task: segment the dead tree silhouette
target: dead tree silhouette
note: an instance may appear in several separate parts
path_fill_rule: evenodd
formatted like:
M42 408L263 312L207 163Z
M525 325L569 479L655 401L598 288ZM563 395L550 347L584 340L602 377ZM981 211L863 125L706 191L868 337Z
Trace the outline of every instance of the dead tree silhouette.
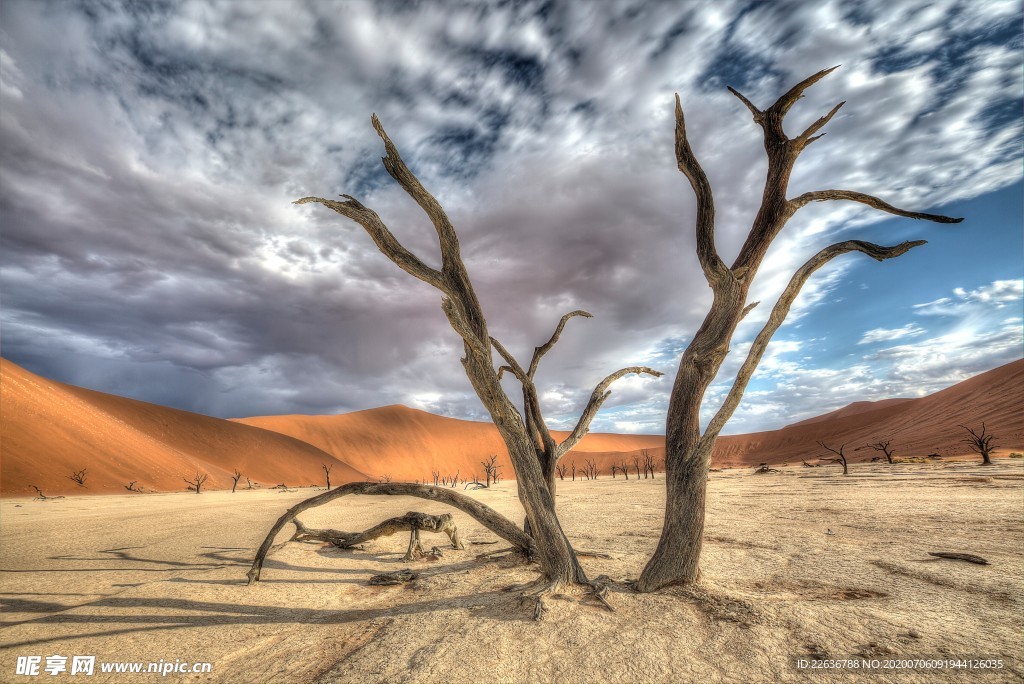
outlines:
M879 261L897 257L924 243L920 239L888 247L853 239L824 247L795 272L751 346L724 401L702 434L700 430L700 413L706 392L725 361L736 326L759 303L747 301L749 289L773 241L798 209L816 202L842 200L856 202L899 216L953 224L963 219L908 211L861 192L831 189L806 192L793 198L787 197L790 176L799 155L824 134L819 132L841 108L841 102L792 139L783 129L783 119L807 89L838 67L820 71L792 87L767 109L761 110L735 89L728 88L752 114L754 122L762 128L767 159L767 173L760 207L744 243L730 267L718 253L715 238L715 203L710 183L688 140L681 100L675 96L675 153L678 169L687 177L696 197L696 250L701 269L715 297L705 319L681 356L670 400L666 424L666 500L665 521L657 548L635 584L639 591L651 591L677 584L691 584L697 581L705 520L706 488L711 456L717 437L733 414L773 335L784 322L796 297L812 274L831 260L847 252L860 252Z

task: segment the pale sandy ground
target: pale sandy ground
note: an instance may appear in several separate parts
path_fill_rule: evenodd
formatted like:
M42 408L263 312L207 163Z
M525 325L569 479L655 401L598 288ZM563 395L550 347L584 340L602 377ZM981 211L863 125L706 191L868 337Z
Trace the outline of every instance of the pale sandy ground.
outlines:
M531 580L536 572L510 559L485 561L474 558L497 545L471 545L433 562L412 563L420 578L402 587L368 587L371 574L402 568L406 538L379 539L360 551L342 551L317 544L289 544L270 557L259 585L247 588L244 579L253 551L277 516L311 490L84 497L42 502L13 498L0 502L0 592L4 605L0 644L0 682L78 680L67 676L15 677L17 655L96 655L99 660L210 661L212 675L168 675L167 680L234 682L557 682L1022 681L1024 463L1001 458L992 468L969 464L854 465L846 478L835 467L787 468L780 474L750 475L748 470L712 474L702 594L636 595L621 585L609 595L616 613L574 600L552 600L545 621L535 623L506 586ZM663 479L624 482L620 479L561 483L558 501L565 529L578 548L613 553L614 559L583 559L588 574L622 580L636 577L657 540L664 498ZM836 658L1002 657L1005 669L983 675L948 670L862 674L797 671L793 659L816 652ZM407 510L446 511L422 500L348 497L302 515L307 524L357 530ZM472 495L518 520L521 515L512 482ZM968 551L988 558L990 566L929 558L932 550ZM489 541L496 538L458 511L460 529L468 540ZM96 675L84 681L157 681L158 675Z

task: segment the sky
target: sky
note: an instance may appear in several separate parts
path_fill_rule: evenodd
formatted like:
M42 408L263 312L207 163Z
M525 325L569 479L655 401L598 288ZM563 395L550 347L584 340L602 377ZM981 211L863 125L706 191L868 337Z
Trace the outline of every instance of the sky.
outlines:
M731 263L759 206L766 164L760 131L730 85L764 109L793 84L824 67L842 65L797 102L786 123L793 136L841 100L846 104L796 163L789 195L831 187L866 192L909 209L965 217L957 226L901 219L847 202L816 203L799 211L775 242L752 287L751 300L763 302L742 323L703 409L709 419L791 273L826 244L847 239L929 243L881 264L856 253L838 258L813 276L771 346L725 434L772 429L861 400L921 396L1022 357L1022 63L1022 3L991 0L863 0L668 2L52 2L5 0L0 6L0 340L2 356L48 378L215 416L339 413L398 403L461 419L487 419L461 368L461 342L441 313L439 293L388 262L358 225L318 205L292 205L298 197L352 195L378 212L399 240L429 264L439 264L438 241L428 220L383 170L370 116L376 112L412 170L442 203L455 226L492 333L524 363L568 310L587 309L593 319L573 319L537 374L542 403L551 428L571 428L596 383L619 367L644 363L666 373L664 378L622 378L591 429L602 431L661 433L678 358L712 302L694 252L694 197L673 156L673 96L680 93L690 139L716 194L718 252Z

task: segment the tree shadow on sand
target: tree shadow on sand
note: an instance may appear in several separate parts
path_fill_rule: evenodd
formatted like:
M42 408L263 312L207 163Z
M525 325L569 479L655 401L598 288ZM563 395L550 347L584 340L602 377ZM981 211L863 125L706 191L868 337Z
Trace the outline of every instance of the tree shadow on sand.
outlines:
M57 625L75 628L75 633L13 642L0 643L6 649L95 637L106 637L150 631L188 629L222 626L299 624L336 625L367 621L380 618L453 610L472 610L474 616L503 621L533 622L532 609L520 607L518 594L494 590L371 609L329 610L260 605L246 605L172 598L134 598L108 597L76 607L130 612L130 614L88 615L61 613L24 621L4 624L3 629L21 625ZM44 612L48 607L41 601L22 600L25 612ZM84 631L90 625L129 626L112 630ZM402 592L403 588L388 588L383 591ZM174 614L153 614L155 611L174 611Z

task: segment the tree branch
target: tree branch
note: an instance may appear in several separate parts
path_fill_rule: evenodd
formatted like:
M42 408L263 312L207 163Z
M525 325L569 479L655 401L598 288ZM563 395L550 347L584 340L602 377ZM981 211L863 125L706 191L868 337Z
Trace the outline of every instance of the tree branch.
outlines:
M555 463L566 453L576 446L583 437L589 430L589 426L604 402L612 393L606 389L615 381L628 374L645 374L660 378L664 373L647 367L635 366L621 369L611 374L601 381L593 391L587 405L572 432L557 447L555 454Z
M499 354L508 364L509 370L518 378L522 385L524 400L525 425L531 439L539 438L545 453L552 453L555 445L554 441L540 411L538 396L532 373L527 373L505 347L491 336L491 344ZM563 319L563 324L566 319L573 314L567 314ZM535 363L530 366L535 372ZM557 333L552 339L557 339Z
M942 215L914 212L898 208L873 196L860 192L841 190L822 190L804 193L795 198L788 201L790 216L808 203L835 200L843 200L857 202L888 213L909 218L933 221L940 223L961 223L964 218L955 218Z
M697 203L696 229L697 245L697 254L703 271L708 282L712 284L726 275L728 270L716 251L714 233L715 213L712 189L705 173L695 156L687 138L683 110L678 92L675 97L675 151L678 169L688 178L695 194Z
M842 65L835 66L822 70L798 83L778 99L768 110L773 114L778 116L781 123L781 118L785 116L793 105L802 97L805 90L819 81Z
M716 437L737 408L750 379L757 367L771 339L788 315L792 304L811 275L818 269L837 256L852 251L859 251L879 261L897 257L918 246L923 245L925 241L904 242L898 245L888 247L857 240L851 240L830 245L820 251L797 270L772 310L768 320L756 337L725 400L701 437L702 442L708 443Z
M442 271L449 277L464 274L464 266L461 259L459 245L455 231L441 205L410 170L402 159L396 147L386 132L376 114L371 117L372 125L383 142L387 153L382 159L385 169L417 203L429 217L435 228L439 239L442 255Z
M539 347L535 348L534 354L529 368L528 375L531 379L534 377L541 358L551 349L558 340L567 322L570 318L578 316L589 318L593 317L591 313L581 310L576 310L563 315L551 337L546 343Z
M288 509L272 527L256 555L251 568L247 574L250 585L259 580L263 563L273 544L275 538L281 530L301 512L327 503L340 497L352 494L412 496L448 504L465 512L496 534L508 541L531 557L537 553L533 539L522 531L512 522L484 504L450 489L409 483L384 483L356 482L343 485L333 490L305 500Z
M815 136L814 134L828 123L832 118L846 102L842 101L835 106L831 111L814 122L802 133L798 136L797 140L801 148L805 147L821 137L821 135Z
M319 203L358 223L365 229L380 251L404 271L444 292L448 291L443 276L439 271L428 266L403 246L399 242L382 221L377 213L361 204L358 200L348 195L341 195L349 200L344 202L316 197L304 197L293 202L293 204Z

